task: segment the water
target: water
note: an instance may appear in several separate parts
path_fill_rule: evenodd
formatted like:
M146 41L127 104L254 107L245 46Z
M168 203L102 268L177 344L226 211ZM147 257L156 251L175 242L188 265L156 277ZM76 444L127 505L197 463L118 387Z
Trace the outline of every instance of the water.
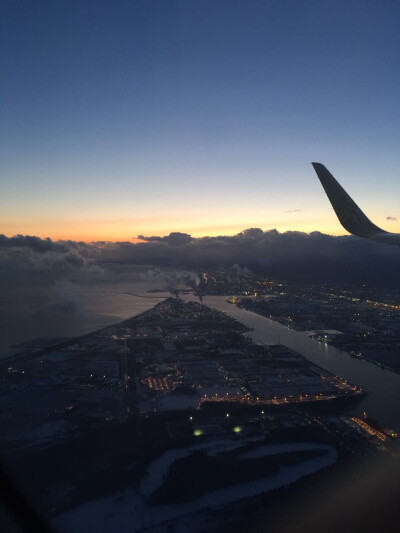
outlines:
M31 289L11 292L4 297L0 303L0 357L6 355L9 350L10 346L41 337L73 337L85 334L111 324L119 322L149 309L164 299L167 294L146 294L147 290L154 288L154 284L140 282L104 283L79 286L73 286L70 290L71 294L62 295L61 304L65 301L68 305L53 306L54 296L49 292L42 289ZM132 296L126 293L137 293L147 297Z
M276 322L252 312L228 303L225 296L207 296L203 298L203 304L224 312L249 327L253 328L249 335L256 341L266 344L282 344L296 351L314 363L336 375L341 377L362 388L368 395L354 408L354 412L358 414L364 411L385 426L400 430L400 375L381 368L374 364L355 358L344 352L330 345L326 345L308 337L307 334L290 329ZM190 294L186 299L195 299Z

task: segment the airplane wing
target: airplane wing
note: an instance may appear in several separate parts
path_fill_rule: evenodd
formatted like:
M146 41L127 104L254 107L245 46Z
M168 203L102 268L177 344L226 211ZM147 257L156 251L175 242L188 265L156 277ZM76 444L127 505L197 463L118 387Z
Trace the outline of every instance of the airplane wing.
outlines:
M342 226L350 233L357 236L380 242L391 244L400 245L400 234L389 233L381 229L370 221L348 194L327 169L325 166L320 163L313 162L312 164L323 187Z

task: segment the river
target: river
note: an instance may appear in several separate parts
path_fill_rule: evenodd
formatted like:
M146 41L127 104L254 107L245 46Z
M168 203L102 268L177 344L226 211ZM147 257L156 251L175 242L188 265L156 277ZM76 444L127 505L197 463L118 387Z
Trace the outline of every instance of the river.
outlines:
M336 375L341 377L358 386L368 393L354 409L354 413L358 414L365 411L380 423L388 427L400 430L400 375L381 368L365 360L355 358L333 346L327 345L311 338L305 333L290 329L277 322L231 304L226 301L226 296L205 296L202 301L207 306L226 313L252 329L249 334L254 341L266 344L282 344L301 354L314 363ZM193 295L186 295L183 299L198 301Z

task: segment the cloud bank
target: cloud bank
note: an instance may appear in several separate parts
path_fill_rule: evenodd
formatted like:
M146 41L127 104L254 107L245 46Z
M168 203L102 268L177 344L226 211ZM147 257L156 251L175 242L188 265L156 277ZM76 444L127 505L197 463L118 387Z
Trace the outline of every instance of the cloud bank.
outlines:
M101 242L87 243L68 241L60 241L20 235L13 237L0 236L0 281L7 283L47 284L62 281L82 283L118 275L133 265L148 265L197 270L204 268L231 268L235 265L245 266L256 274L263 274L280 279L353 282L394 285L399 285L400 254L397 247L376 243L350 236L334 237L317 232L307 233L293 231L281 233L275 230L264 231L258 228L249 228L233 236L224 236L195 238L188 234L175 232L167 236L138 236L143 241L135 244L128 242Z

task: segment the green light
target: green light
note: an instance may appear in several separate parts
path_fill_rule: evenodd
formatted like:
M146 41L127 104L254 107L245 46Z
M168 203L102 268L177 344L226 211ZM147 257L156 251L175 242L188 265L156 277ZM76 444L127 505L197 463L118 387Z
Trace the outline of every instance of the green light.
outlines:
M242 430L243 429L239 426L235 426L233 429L234 432L236 433L240 433Z
M193 435L195 436L199 436L203 435L203 431L200 429L196 429L193 431Z

